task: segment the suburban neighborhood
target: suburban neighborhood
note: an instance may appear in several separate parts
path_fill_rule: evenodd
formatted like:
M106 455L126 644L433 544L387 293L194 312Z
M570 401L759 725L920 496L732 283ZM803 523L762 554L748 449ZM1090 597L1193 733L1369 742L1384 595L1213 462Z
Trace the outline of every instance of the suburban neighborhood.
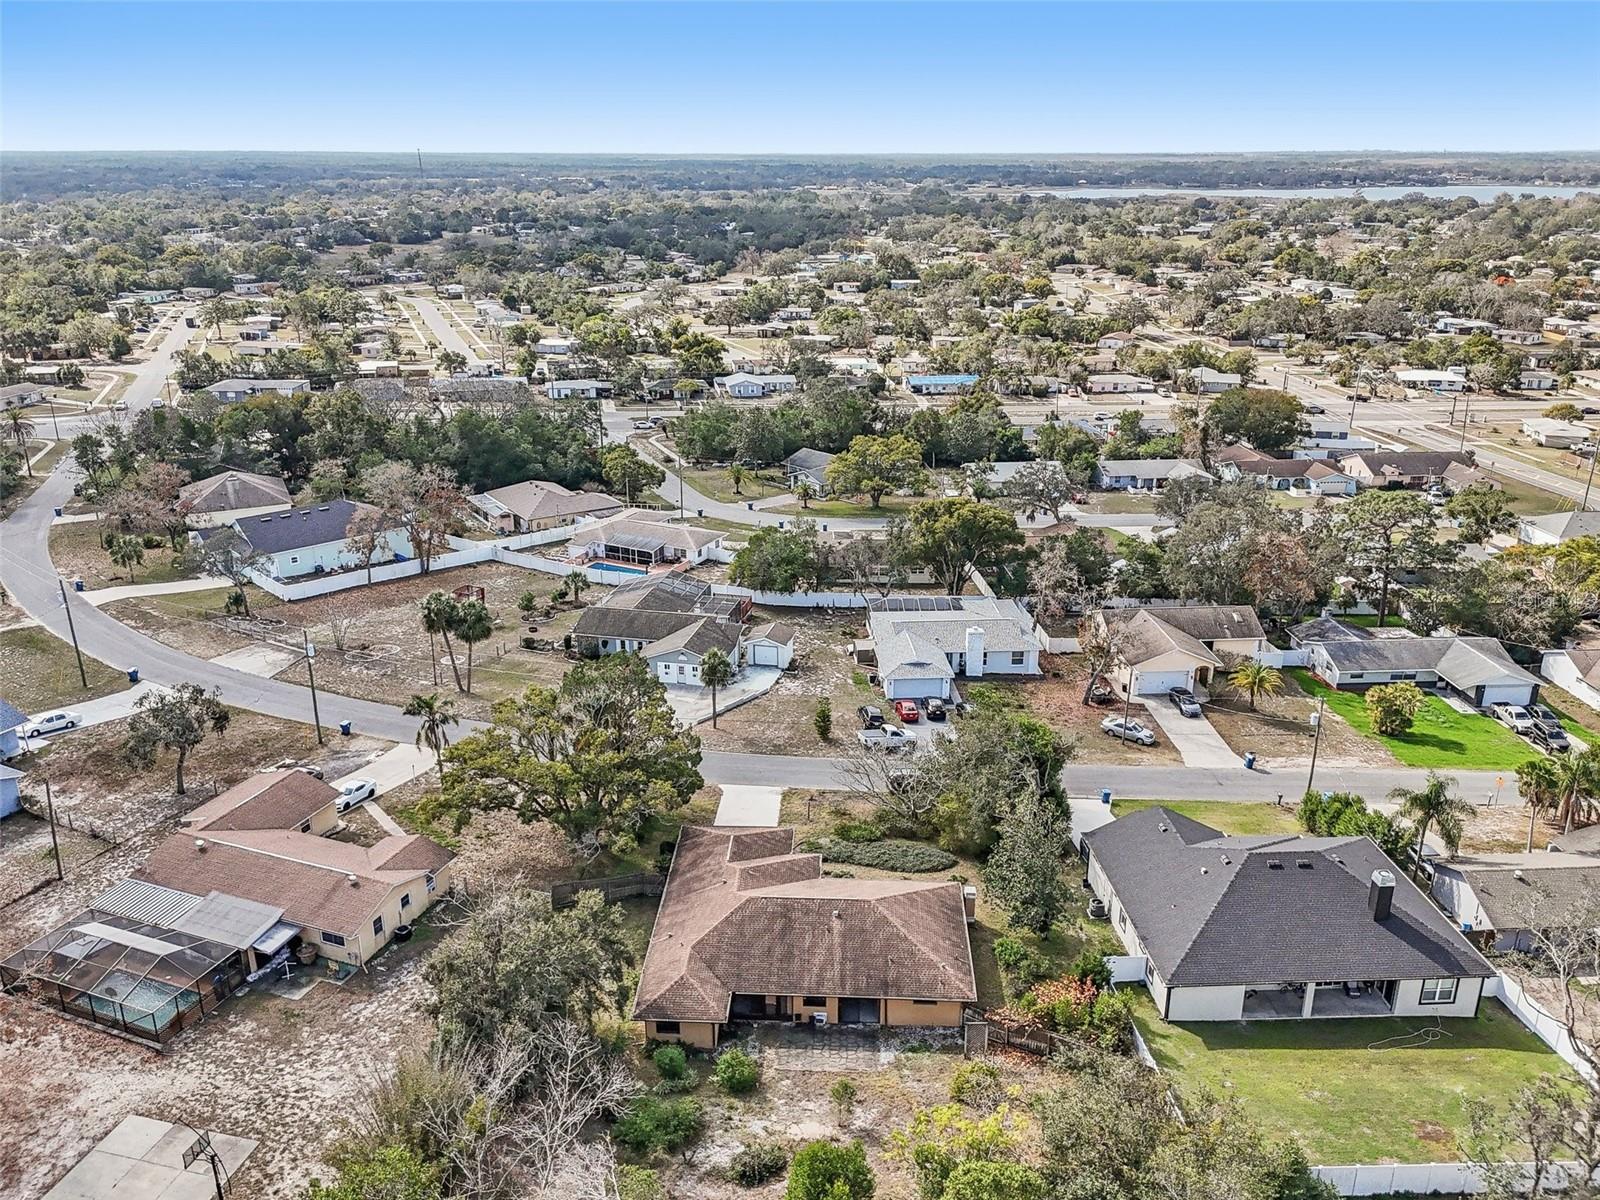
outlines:
M0 1080L0 1194L33 1200L1130 1200L1600 1195L1600 464L1600 158L1579 151L947 154L452 153L385 129L414 99L395 90L396 56L359 110L386 152L105 151L7 148L0 166ZM549 5L543 52L582 62L594 35L551 41L594 15ZM501 5L488 49L530 32L527 6ZM667 4L712 50L735 44L693 7ZM674 105L685 81L605 62ZM244 143L288 120L241 98ZM839 33L866 8L788 5ZM1498 6L1441 6L1466 32L1500 21ZM458 110L464 146L495 116L470 95ZM550 145L590 134L557 106ZM896 20L944 22L943 6L903 5ZM1094 6L1034 5L1047 25ZM965 15L1018 32L1014 12Z

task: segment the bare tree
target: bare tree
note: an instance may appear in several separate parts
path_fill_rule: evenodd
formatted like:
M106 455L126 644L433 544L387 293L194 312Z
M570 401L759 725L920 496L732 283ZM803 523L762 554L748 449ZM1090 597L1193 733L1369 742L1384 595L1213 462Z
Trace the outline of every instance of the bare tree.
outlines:
M1126 624L1117 620L1107 620L1100 611L1086 613L1078 626L1079 656L1087 671L1083 700L1087 702L1096 680L1107 673L1120 662L1129 641Z

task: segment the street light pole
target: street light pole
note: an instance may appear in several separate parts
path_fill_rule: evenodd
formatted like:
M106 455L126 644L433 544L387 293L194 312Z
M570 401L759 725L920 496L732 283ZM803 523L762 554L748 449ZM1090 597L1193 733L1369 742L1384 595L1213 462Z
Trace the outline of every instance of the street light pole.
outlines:
M320 722L320 718L314 673L315 646L309 641L309 630L303 630L305 659L307 663L314 722L318 744L325 745L323 730Z
M73 644L80 676L81 685L86 692L88 687L82 653L76 635L74 622L65 586L64 580L58 579L63 608L65 610L69 626L69 633Z
M1306 787L1307 795L1311 792L1320 744L1320 737L1325 711L1325 697L1319 697L1318 710L1311 718L1315 731L1313 749Z

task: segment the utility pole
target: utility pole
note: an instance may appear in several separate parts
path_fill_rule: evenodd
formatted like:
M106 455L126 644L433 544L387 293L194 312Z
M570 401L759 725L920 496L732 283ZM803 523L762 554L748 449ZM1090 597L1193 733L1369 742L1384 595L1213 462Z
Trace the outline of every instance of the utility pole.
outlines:
M1460 443L1460 449L1464 451L1468 425L1470 421L1470 394L1465 394L1464 399L1463 422Z
M64 580L58 579L63 608L65 610L69 626L69 632L75 652L82 687L86 692L88 688L85 668L81 651L75 631L75 626L65 586Z
M303 629L304 647L304 653L307 664L313 714L318 744L325 745L323 730L320 721L314 671L315 646L309 641L309 631Z
M1594 479L1596 465L1600 460L1600 447L1590 454L1590 467L1580 508L1581 511L1587 511L1590 493Z
M64 876L59 849L56 824L53 807L53 799L50 782L47 778L44 782L47 804L47 813L56 872L58 881L64 881Z
M1320 742L1320 737L1325 711L1325 697L1319 697L1318 710L1311 718L1315 731L1313 749L1306 787L1306 792L1311 793Z

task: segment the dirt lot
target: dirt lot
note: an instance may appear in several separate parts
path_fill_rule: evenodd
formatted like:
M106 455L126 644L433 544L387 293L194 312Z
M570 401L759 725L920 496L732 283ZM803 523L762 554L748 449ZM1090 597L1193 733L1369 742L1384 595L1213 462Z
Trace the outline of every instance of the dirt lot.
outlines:
M87 656L82 660L90 688L83 689L76 658L71 646L39 627L0 631L0 695L25 713L35 713L40 709L77 702L110 694L128 686L126 675Z
M1182 759L1166 738L1161 738L1155 746L1145 747L1111 738L1100 729L1100 722L1109 715L1119 715L1121 706L1101 707L1083 703L1086 675L1080 659L1074 656L1044 654L1039 661L1045 673L1042 679L1000 685L1020 696L1035 715L1057 730L1077 738L1077 761L1146 765L1177 765ZM1133 716L1139 717L1139 706L1135 705Z
M1301 691L1290 674L1283 673L1281 694L1274 696L1257 695L1257 711L1251 712L1248 700L1218 683L1205 707L1206 716L1225 742L1238 753L1254 752L1265 767L1276 768L1308 765L1316 732L1309 722L1318 705ZM1325 711L1317 762L1331 766L1379 767L1396 765L1396 760L1378 740L1362 736L1332 711Z
M519 647L525 628L515 602L527 590L546 600L557 583L553 579L501 564L486 564L361 588L288 605L251 591L251 610L258 623L227 619L221 612L226 590L118 601L105 608L118 619L188 653L209 658L248 646L277 646L292 655L307 629L317 647L317 686L330 692L402 705L413 694L438 689L457 700L458 715L485 718L494 700L519 693L531 683L556 686L570 664L561 651L529 651ZM472 696L459 696L442 642L432 648L419 620L419 605L429 592L479 586L496 621L495 635L473 648ZM533 635L559 643L577 622L578 609L563 604L534 622ZM303 684L307 681L304 661L286 658L276 677ZM465 684L466 647L454 647ZM339 624L345 649L340 651L333 624Z
M778 619L795 627L797 635L794 662L768 693L719 717L717 730L704 723L696 729L706 749L817 756L837 755L858 726L855 709L862 704L884 705L881 694L867 684L868 669L853 664L843 647L866 631L858 616L843 614L831 616L800 611L755 609L752 624ZM817 703L823 695L831 699L834 736L826 742L818 738L812 722Z
M52 525L49 537L49 550L52 561L66 579L82 578L86 589L95 590L106 587L164 582L195 577L193 572L180 569L175 563L176 554L165 540L158 546L144 548L144 563L135 565L131 572L113 564L101 541L102 527L97 521Z

